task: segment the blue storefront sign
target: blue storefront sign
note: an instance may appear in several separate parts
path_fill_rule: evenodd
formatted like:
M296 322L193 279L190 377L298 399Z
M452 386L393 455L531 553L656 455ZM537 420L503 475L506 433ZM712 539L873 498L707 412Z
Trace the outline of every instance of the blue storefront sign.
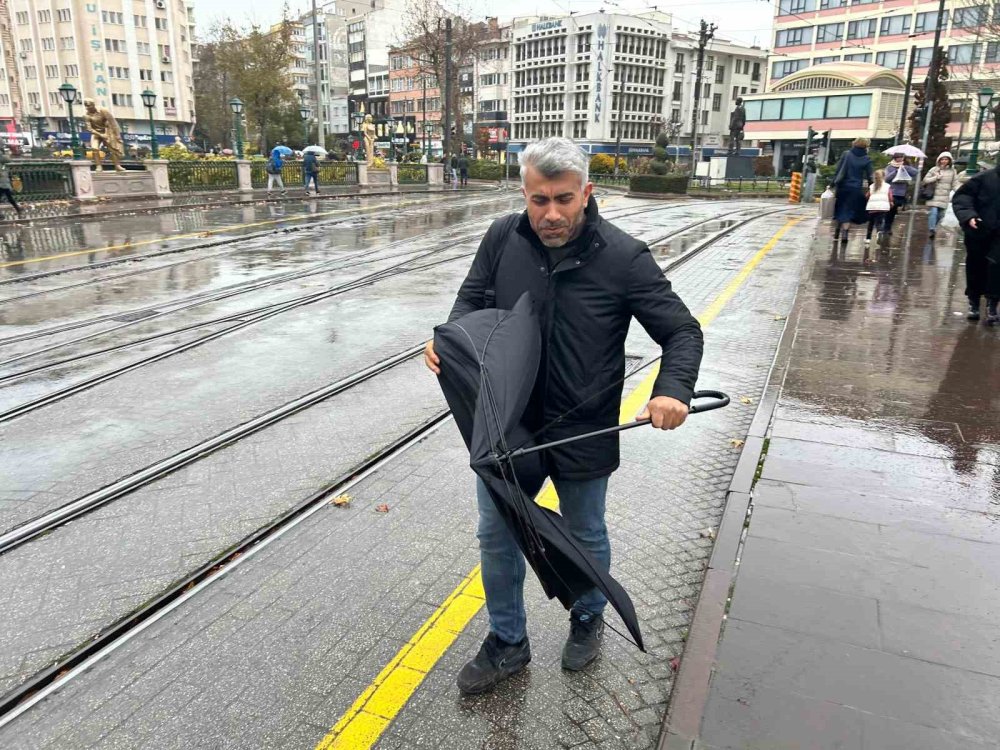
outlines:
M150 134L122 132L122 139L126 145L148 146L151 140ZM42 143L46 142L51 138L56 144L69 146L71 142L71 136L70 132L42 131ZM157 141L159 145L174 145L178 136L158 134ZM92 133L85 131L78 134L79 141L84 144L89 144ZM181 142L187 145L192 140L186 136L180 136Z

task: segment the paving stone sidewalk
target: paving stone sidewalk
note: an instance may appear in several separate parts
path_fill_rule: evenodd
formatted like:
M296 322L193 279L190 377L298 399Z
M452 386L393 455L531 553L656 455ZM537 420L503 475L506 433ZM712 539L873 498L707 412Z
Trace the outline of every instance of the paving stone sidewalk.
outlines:
M831 243L826 226L819 228L788 335L795 335L760 477L752 494L752 512L698 739L664 746L707 749L976 750L1000 744L1000 524L1000 331L964 320L964 251L951 235L928 240L921 213L900 245L867 251L856 237L843 251Z

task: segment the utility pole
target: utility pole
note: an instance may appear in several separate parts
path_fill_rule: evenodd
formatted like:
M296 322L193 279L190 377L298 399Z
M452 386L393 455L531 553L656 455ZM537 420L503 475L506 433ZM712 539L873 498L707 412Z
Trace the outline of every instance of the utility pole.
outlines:
M316 102L317 144L325 149L325 122L322 91L322 84L319 37L319 19L317 11L317 0L312 0L312 12L314 37L313 41L314 73L316 81Z
M613 175L616 179L619 175L619 163L622 135L625 94L624 89L625 79L624 70L624 66L620 67L617 116L617 130L615 156Z
M945 10L945 0L939 0L938 12L930 68L925 83L925 101L926 111L921 144L921 149L926 153L928 143L930 126L934 105L934 93L938 80L940 65L939 61L941 52L939 48ZM916 189L919 190L919 183Z
M426 74L421 68L422 94L422 121L421 119L423 134L422 139L424 155L429 159L427 120L427 95Z
M913 45L910 50L908 70L901 116L899 128L893 145L899 145L904 138L906 119L907 121L909 97L911 88L917 47Z
M702 81L705 50L709 42L714 36L714 31L718 28L714 23L710 25L701 19L694 91L694 103L692 115L692 142L691 146L692 156L691 177L695 177L697 161L697 150L698 122L700 118L700 103L702 92Z
M451 156L450 145L451 113L450 107L451 101L451 76L452 54L452 18L445 18L445 65L444 100L444 126L443 139L444 155L447 163Z

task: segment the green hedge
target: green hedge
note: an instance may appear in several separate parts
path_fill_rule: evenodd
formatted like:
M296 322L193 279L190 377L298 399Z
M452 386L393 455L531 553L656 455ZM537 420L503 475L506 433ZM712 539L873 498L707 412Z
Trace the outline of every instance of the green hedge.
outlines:
M493 161L485 160L475 160L470 162L469 169L469 176L474 179L489 180L500 180L503 175L503 169L501 165Z
M688 180L687 176L681 175L661 175L650 174L646 175L635 175L630 178L629 188L631 192L645 193L683 194L687 192Z

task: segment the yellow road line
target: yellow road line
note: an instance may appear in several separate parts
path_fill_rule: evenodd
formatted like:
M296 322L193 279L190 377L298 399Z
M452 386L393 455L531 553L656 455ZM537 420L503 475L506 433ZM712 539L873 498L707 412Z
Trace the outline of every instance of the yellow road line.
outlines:
M196 237L208 237L212 235L237 229L258 227L347 213L355 213L387 208L383 205L333 210L311 214L303 214L282 218L251 223L237 224L164 238L160 238L69 252L23 260L0 263L0 268L6 268L83 255L137 247L153 244ZM428 201L408 201L391 206L395 209L405 206L425 203ZM136 256L137 260L142 256Z
M367 750L372 747L391 722L400 712L426 676L486 601L478 564L393 658L317 746L316 750ZM752 272L787 232L802 219L794 218L787 221L757 253L751 258L698 318L704 328L715 320ZM656 364L636 388L623 399L620 414L620 423L632 420L648 400L659 369ZM558 508L558 497L550 481L535 499L538 504L554 510Z

